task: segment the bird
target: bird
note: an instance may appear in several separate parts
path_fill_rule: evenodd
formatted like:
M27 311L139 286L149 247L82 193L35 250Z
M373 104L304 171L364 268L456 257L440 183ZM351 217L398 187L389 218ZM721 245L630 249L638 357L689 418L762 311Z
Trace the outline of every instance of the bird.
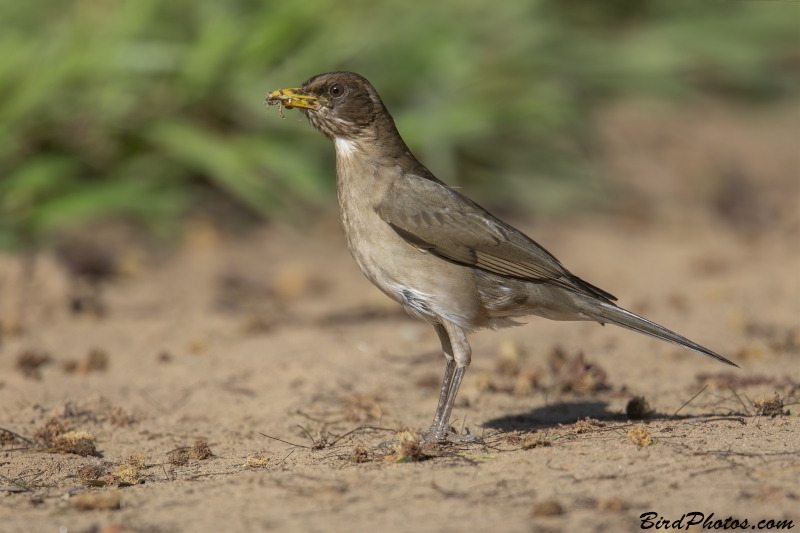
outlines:
M313 127L334 142L336 157L336 186L340 215L349 251L365 277L390 298L401 304L408 314L432 325L439 337L446 364L437 408L430 429L420 434L421 442L466 442L480 440L476 435L457 435L449 426L453 405L473 353L466 334L485 328L496 329L517 325L519 317L536 316L558 321L593 321L603 325L612 324L698 352L734 367L738 365L685 337L614 304L616 297L571 273L553 255L522 232L500 220L456 189L439 180L414 156L402 138L393 119L372 84L358 73L339 71L312 76L299 87L268 92L264 105L278 105L281 117L283 108L296 108L305 114Z

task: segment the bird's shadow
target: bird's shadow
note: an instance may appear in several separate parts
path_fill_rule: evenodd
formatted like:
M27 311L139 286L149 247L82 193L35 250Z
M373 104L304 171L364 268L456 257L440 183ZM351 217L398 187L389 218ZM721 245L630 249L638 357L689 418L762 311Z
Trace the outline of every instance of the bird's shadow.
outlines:
M603 420L628 419L619 412L608 410L608 402L600 401L586 401L584 402L559 402L538 407L526 413L513 414L491 419L483 423L482 427L506 431L526 431L556 426L560 424L570 424L588 417Z
M585 401L583 402L560 402L544 405L525 413L512 414L488 420L479 425L483 428L498 430L502 432L511 431L528 431L551 428L564 424L572 424L587 417L607 422L631 422L630 418L624 413L608 410L608 402L600 401ZM652 412L647 416L647 420L688 420L719 416L719 413L690 414L683 415ZM736 411L721 415L743 419L753 415Z

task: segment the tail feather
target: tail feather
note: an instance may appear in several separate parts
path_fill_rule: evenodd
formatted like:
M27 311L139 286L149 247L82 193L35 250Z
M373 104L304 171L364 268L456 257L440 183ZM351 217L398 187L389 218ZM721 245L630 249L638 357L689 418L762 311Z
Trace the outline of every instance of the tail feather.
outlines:
M581 306L583 312L602 323L606 322L662 340L706 355L719 361L739 368L736 364L714 352L676 333L613 304L594 300L587 299L583 301L589 305Z

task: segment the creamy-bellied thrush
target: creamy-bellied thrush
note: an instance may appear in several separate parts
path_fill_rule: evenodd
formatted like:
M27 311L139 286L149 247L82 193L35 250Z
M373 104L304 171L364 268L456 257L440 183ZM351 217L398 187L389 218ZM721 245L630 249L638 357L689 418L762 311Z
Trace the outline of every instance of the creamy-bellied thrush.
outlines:
M734 366L733 362L661 326L614 305L615 297L572 274L550 253L520 231L503 222L437 178L415 158L402 139L393 120L372 85L360 75L349 72L334 72L313 76L300 87L269 92L265 103L303 110L313 126L334 142L336 151L337 189L341 218L350 252L365 276L385 294L405 307L408 313L433 325L439 337L447 362L438 405L431 428L423 435L423 440L459 439L448 433L450 415L460 385L472 356L466 333L483 328L500 328L516 325L514 318L531 315L558 320L610 323L693 350Z

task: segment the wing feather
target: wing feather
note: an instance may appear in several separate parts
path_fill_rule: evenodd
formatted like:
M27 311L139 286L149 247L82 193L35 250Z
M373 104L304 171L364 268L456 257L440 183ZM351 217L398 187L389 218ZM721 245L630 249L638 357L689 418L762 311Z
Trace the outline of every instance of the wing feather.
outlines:
M604 300L617 300L614 296L574 276L549 252L521 232L504 223L464 196L443 184L419 176L407 175L392 185L376 209L377 213L396 233L410 244L452 262L474 267L499 275L540 283L549 283Z

